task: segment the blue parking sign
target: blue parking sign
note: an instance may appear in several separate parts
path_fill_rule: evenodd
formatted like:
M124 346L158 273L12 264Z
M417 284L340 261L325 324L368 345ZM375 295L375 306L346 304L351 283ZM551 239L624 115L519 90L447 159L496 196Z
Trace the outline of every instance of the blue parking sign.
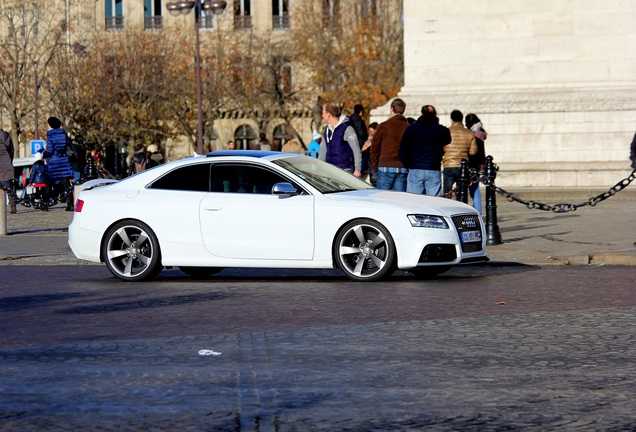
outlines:
M30 141L31 147L31 154L34 155L41 150L45 149L45 141L43 140L32 140Z

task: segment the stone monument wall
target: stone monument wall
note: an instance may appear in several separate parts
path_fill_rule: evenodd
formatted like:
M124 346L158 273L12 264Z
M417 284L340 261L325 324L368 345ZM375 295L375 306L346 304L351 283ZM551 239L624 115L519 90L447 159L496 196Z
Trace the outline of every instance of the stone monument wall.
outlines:
M469 2L445 0L404 0L405 83L399 94L407 103L407 116L417 117L422 104L436 105L442 124L450 125L449 113L454 109L475 113L481 118L488 133L486 148L500 168L497 184L502 187L610 187L630 173L629 146L636 128L636 0L537 1L527 2L512 0L473 0ZM372 121L383 121L388 114L388 104L372 112Z

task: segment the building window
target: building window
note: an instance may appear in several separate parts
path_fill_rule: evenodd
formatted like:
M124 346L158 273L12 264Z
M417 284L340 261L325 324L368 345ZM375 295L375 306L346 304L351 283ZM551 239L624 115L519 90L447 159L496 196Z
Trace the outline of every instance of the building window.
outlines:
M17 34L22 37L35 36L37 37L39 33L39 11L37 3L32 3L32 9L24 6L19 6L17 14L14 12L13 8L7 8L8 28L8 40L13 41Z
M147 30L159 30L163 28L163 18L161 15L161 0L144 0L144 28Z
M195 7L194 9L196 22L201 29L207 29L209 30L213 28L214 14L212 10L206 10L201 7L201 14L199 17L199 10Z
M144 28L147 30L155 30L163 28L163 18L161 15L162 6L161 8L161 0L144 0Z
M340 0L322 0L322 9L323 23L323 27L328 28L333 28L337 27L340 15Z
M362 17L367 18L376 18L381 15L381 0L361 0L361 13Z
M254 70L253 63L251 58L245 55L234 55L232 62L232 81L234 85L239 86L243 86L248 83L250 78L254 76L253 72Z
M236 130L234 136L235 141L237 149L249 150L255 148L256 140L257 136L254 130L251 126L247 125L240 125Z
M106 30L122 30L124 27L123 4L123 0L105 0L105 20Z
M273 24L273 29L289 29L291 26L289 13L288 0L272 0Z
M251 4L251 0L234 0L234 30L251 29L252 27Z
M292 91L292 66L291 62L287 59L283 57L278 57L273 59L273 62L276 68L275 73L276 89L278 94L282 97L287 97L291 95Z

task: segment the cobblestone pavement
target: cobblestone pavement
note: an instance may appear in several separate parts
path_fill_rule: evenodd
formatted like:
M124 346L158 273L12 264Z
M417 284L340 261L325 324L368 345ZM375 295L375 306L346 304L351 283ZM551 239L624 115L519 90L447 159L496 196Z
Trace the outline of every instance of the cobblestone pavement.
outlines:
M488 272L475 266L456 270L437 280L422 283L401 274L386 282L358 285L336 274L259 272L252 276L229 270L210 281L192 281L176 270L167 271L153 283L122 284L100 267L41 267L43 281L26 280L16 294L0 297L0 422L2 431L61 430L359 431L480 430L635 430L636 335L636 267L491 267ZM16 268L0 267L0 278L16 286ZM23 272L36 272L34 267L22 266Z

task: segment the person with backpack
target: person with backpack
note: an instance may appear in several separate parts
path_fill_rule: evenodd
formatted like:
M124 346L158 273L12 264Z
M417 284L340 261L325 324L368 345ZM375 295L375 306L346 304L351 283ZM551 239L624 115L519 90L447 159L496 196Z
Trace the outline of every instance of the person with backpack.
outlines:
M148 159L146 154L146 150L143 144L135 144L135 152L132 157L129 170L129 175L133 175L137 173L141 172L147 169L148 165Z

